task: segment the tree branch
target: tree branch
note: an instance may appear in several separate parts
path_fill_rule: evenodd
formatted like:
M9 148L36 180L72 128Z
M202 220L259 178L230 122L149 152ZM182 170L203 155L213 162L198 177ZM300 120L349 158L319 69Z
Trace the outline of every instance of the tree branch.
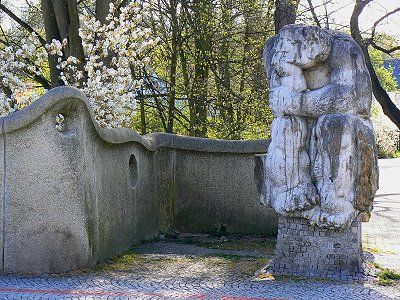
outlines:
M361 48L365 58L366 65L370 74L372 86L372 90L375 97L381 106L385 115L389 117L392 122L400 129L400 111L390 98L388 94L385 90L380 83L373 66L368 51L368 47L371 43L371 40L367 40L363 39L360 31L359 26L358 19L366 5L373 0L357 0L351 17L350 26L351 34L353 38Z
M384 48L378 45L372 40L371 39L370 44L371 46L376 49L387 54L390 54L396 51L400 50L400 46L393 47L389 49Z
M274 15L275 27L275 32L278 33L281 28L286 25L289 24L295 23L296 18L297 10L300 0L275 0L275 11Z
M391 15L395 13L400 11L400 7L393 10L394 11L389 12L376 21L373 25L371 34L372 38L374 38L376 30L377 25L386 18Z
M45 47L46 43L46 42L44 38L40 36L40 34L36 31L27 23L21 19L17 16L15 14L2 4L0 2L0 10L1 10L5 13L12 19L29 32L31 33L35 33L37 36L42 46Z
M313 5L312 0L307 0L307 2L308 2L311 13L315 22L318 27L321 27L321 25L315 11L315 9Z

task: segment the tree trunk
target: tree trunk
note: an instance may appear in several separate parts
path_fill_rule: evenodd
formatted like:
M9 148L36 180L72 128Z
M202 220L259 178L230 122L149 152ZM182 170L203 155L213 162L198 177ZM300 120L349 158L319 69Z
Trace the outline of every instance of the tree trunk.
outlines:
M58 29L56 17L52 1L50 0L41 0L41 4L46 35L46 43L49 44L54 40L52 39L61 40L60 34ZM58 56L49 54L48 58L50 73L51 84L51 88L62 85L64 84L60 78L60 70L56 67L58 63L57 60Z
M114 2L115 1L109 0L96 0L96 4L95 13L96 19L102 24L106 24L106 18L109 13L110 4Z
M195 0L193 3L193 13L192 24L194 32L194 50L195 54L193 88L192 91L193 110L190 116L196 119L191 121L195 123L194 135L200 137L206 137L207 133L208 92L207 86L209 78L209 70L210 68L208 58L210 55L212 48L211 35L209 29L211 23L213 12L213 4L207 0Z
M77 5L77 0L43 0L41 1L46 34L46 42L49 44L55 39L60 41L67 40L68 44L64 48L64 60L70 56L76 57L80 63L78 67L80 70L84 69L85 58L81 39L79 35L79 19ZM59 86L63 84L60 78L60 70L56 67L58 63L57 60L59 56L53 55L49 55L49 62L51 81L51 87Z
M392 122L400 129L400 111L390 98L388 94L384 89L380 83L372 64L371 59L368 52L368 48L370 44L370 41L367 41L362 38L359 27L358 19L364 8L372 0L357 0L351 17L350 24L351 35L361 48L365 57L366 65L369 71L371 79L372 85L372 90L375 97L381 106L385 115L389 117Z
M281 28L286 25L295 23L297 11L299 3L299 0L276 0L275 3L275 12L274 16L275 26L275 33L278 33Z
M79 69L83 71L83 68L85 60L84 52L82 44L82 40L79 34L79 17L77 4L77 0L67 0L68 8L69 22L68 27L68 45L69 55L77 58L80 62Z
M147 134L146 121L145 103L145 101L143 96L140 92L139 96L140 102L141 123L141 134L143 135Z
M176 90L176 85L177 69L178 59L180 44L180 37L178 17L177 10L178 9L176 0L170 0L169 3L171 22L172 37L171 44L171 61L169 77L169 94L167 129L167 133L173 133L174 129L174 116L175 112Z
M233 20L233 5L232 0L221 1L221 22L220 26L222 35L219 50L218 59L219 57L218 65L218 69L220 80L217 77L216 82L218 93L218 105L222 120L230 127L233 126L234 120L234 115L233 102L230 98L231 82L230 59L231 61L231 34L234 29Z

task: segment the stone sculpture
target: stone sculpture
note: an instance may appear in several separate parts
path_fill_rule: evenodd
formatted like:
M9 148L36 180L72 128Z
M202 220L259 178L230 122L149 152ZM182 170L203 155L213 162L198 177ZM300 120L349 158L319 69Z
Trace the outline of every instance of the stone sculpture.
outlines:
M374 132L370 118L371 96L372 96L370 79L360 47L346 34L303 25L286 25L278 34L267 41L264 53L264 61L270 88L270 106L275 118L272 124L271 133L272 140L264 160L265 195L262 199L264 204L271 205L281 216L305 218L312 225L327 229L348 228L359 214L366 221L373 207L373 199L378 186L378 174Z

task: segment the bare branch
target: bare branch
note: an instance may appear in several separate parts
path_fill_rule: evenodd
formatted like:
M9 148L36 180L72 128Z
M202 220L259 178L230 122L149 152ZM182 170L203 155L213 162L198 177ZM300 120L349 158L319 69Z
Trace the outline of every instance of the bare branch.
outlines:
M29 32L31 33L35 33L37 36L42 46L45 47L46 43L46 42L37 31L36 31L27 23L21 19L17 16L15 14L2 4L0 2L0 10L1 10L5 13L12 19Z
M366 40L362 38L362 36L359 27L358 19L366 5L373 0L357 0L351 17L350 24L351 35L361 48L365 59L366 65L370 74L372 86L373 93L376 99L381 106L385 115L389 117L392 122L400 129L400 111L390 98L388 94L382 86L379 80L375 71L368 52L368 47L371 43L371 39Z
M400 7L393 10L394 11L389 12L383 16L375 22L372 28L372 30L371 35L373 39L374 37L376 32L376 28L379 23L391 15L396 13L400 11Z
M387 54L390 54L396 51L400 50L400 46L393 47L389 49L384 48L378 45L372 40L371 39L370 44L371 46L376 49Z
M308 2L311 13L315 22L318 27L321 27L321 25L315 11L315 9L313 5L312 0L307 0L307 2Z

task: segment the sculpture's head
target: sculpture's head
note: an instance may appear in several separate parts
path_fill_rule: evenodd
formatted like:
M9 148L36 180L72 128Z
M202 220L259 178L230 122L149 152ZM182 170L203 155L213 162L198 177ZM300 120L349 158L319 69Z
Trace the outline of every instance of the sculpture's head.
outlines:
M280 30L275 48L275 52L284 52L285 56L285 61L299 66L304 69L312 68L326 60L329 55L331 47L331 37L327 32L320 28L315 26L311 26L293 24L285 26Z

